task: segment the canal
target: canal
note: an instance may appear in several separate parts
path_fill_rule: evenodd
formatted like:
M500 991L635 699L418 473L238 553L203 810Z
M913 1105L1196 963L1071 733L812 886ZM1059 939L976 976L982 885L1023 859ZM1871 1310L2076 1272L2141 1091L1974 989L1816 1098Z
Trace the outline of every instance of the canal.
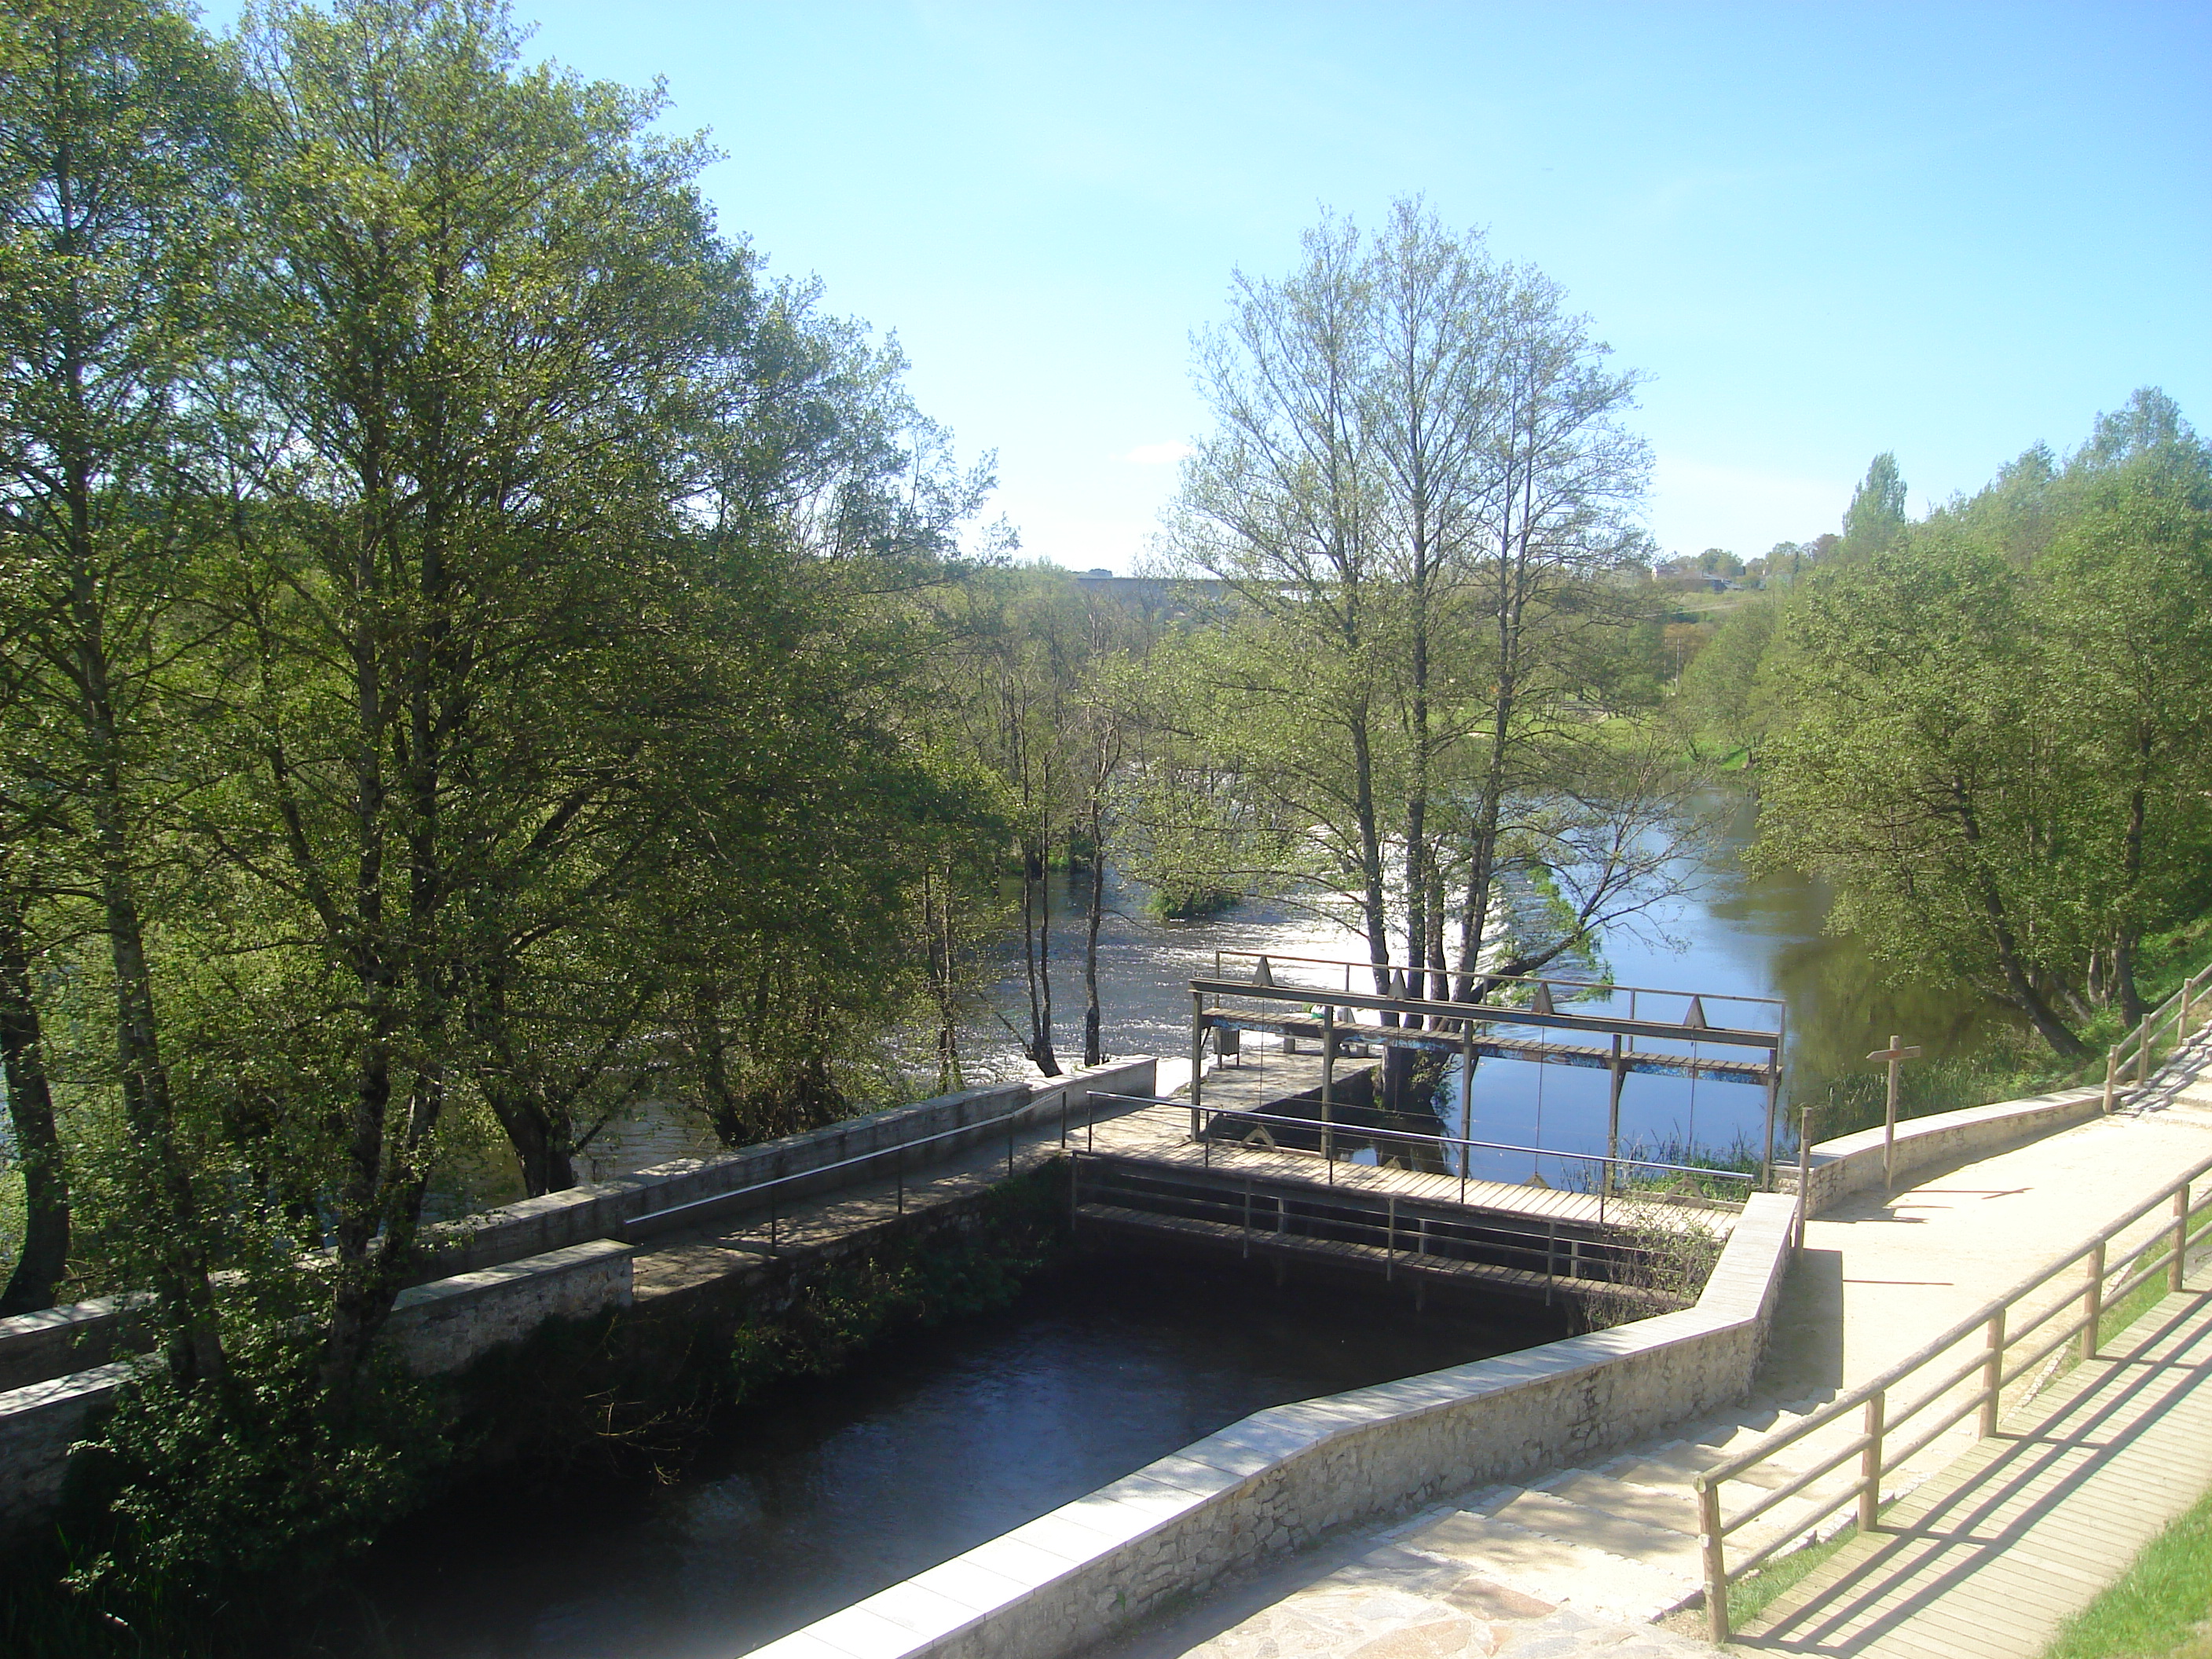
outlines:
M870 1353L864 1368L735 1410L678 1480L581 1480L525 1492L506 1479L463 1492L398 1529L351 1574L358 1621L380 1631L383 1652L428 1659L728 1659L1070 1501L1261 1407L1412 1375L1546 1341L1565 1333L1536 1306L1505 1302L1491 1318L1449 1314L1251 1276L1103 1257L1085 1260L1033 1284L1012 1309L938 1328Z

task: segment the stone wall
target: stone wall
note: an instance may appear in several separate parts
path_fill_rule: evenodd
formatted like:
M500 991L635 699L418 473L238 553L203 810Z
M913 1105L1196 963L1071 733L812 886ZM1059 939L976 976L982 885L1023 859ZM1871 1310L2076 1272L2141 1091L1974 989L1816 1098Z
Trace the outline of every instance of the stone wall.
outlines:
M1335 1528L1410 1511L1447 1492L1579 1462L1739 1399L1749 1390L1783 1281L1795 1205L1790 1198L1764 1194L1751 1198L1696 1308L1418 1377L1263 1411L1052 1513L757 1650L763 1659L1060 1659L1109 1638L1171 1598L1201 1590L1226 1569L1307 1544Z
M1079 1116L1091 1093L1150 1094L1156 1079L1156 1060L1149 1058L1091 1068L1049 1083L1011 1083L948 1095L830 1124L820 1129L706 1159L678 1159L605 1182L588 1184L506 1206L434 1231L430 1257L443 1274L471 1270L606 1236L638 1239L653 1235L657 1213L726 1196L728 1216L767 1206L768 1197L741 1191L765 1182L821 1171L819 1180L783 1181L778 1194L785 1202L890 1170L887 1157L879 1170L834 1168L850 1160L884 1154L903 1144L999 1119L1018 1109L1018 1126L1058 1121L1064 1094L1069 1111ZM920 1156L915 1168L1004 1130L1004 1125L937 1141ZM665 1227L693 1227L720 1217L711 1206L669 1218Z
M455 1372L499 1345L520 1339L550 1317L581 1318L630 1304L632 1291L632 1247L603 1239L411 1288L401 1294L384 1334L419 1375ZM13 1529L48 1512L61 1491L70 1444L82 1437L137 1367L159 1363L143 1358L120 1360L0 1392L0 1531Z
M143 1314L148 1298L140 1296L97 1298L0 1320L0 1393L104 1364L114 1358L118 1344L126 1350L140 1346L134 1314Z
M655 1231L647 1215L697 1200L730 1194L732 1214L766 1204L738 1190L776 1177L825 1170L818 1182L791 1182L781 1190L793 1198L871 1175L869 1169L824 1170L848 1159L878 1153L902 1142L994 1120L1027 1103L1022 1122L1055 1121L1064 1097L1078 1121L1091 1093L1151 1094L1156 1081L1156 1061L1147 1058L1083 1070L1053 1083L1013 1083L935 1097L711 1158L677 1160L609 1182L586 1185L495 1208L462 1221L425 1229L427 1246L417 1283L447 1280L613 1236L643 1238ZM0 1393L105 1363L118 1352L139 1348L125 1299L101 1298L0 1321ZM999 1130L982 1128L938 1142L915 1163L945 1156ZM674 1224L696 1225L708 1218L695 1211Z
M2103 1090L2098 1085L1900 1121L1896 1128L1894 1170L1900 1184L1934 1167L1975 1160L2102 1115ZM1808 1213L1819 1215L1856 1194L1883 1188L1884 1131L1880 1126L1815 1145L1812 1151ZM1794 1191L1796 1170L1778 1166L1777 1173Z

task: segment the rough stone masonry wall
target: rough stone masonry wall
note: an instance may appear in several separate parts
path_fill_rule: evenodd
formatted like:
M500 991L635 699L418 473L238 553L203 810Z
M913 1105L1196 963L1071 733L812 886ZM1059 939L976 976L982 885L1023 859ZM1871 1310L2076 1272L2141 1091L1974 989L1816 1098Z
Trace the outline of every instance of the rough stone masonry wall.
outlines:
M1263 1411L1055 1511L757 1650L767 1659L1062 1659L1105 1638L1174 1596L1201 1589L1228 1567L1306 1544L1337 1527L1408 1511L1449 1491L1578 1462L1739 1399L1750 1389L1788 1261L1794 1200L1761 1194L1750 1199L1696 1308L1418 1377Z

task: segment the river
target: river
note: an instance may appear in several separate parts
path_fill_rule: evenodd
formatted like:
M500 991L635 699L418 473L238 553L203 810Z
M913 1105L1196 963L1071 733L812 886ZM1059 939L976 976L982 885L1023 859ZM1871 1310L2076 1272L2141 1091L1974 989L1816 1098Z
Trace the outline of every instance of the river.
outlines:
M1751 999L1774 999L1788 1009L1783 1146L1792 1146L1790 1104L1822 1102L1832 1080L1870 1069L1863 1057L1898 1032L1936 1058L1970 1052L2009 1023L1970 990L1934 983L1884 984L1856 939L1825 932L1830 896L1819 884L1786 872L1754 872L1740 857L1755 833L1756 805L1747 793L1730 793L1710 799L1720 832L1703 855L1677 866L1682 892L1606 937L1601 952L1613 985L1702 994L1708 1023L1775 1030L1778 1012ZM1343 982L1283 959L1298 956L1364 960L1364 941L1350 929L1267 903L1246 903L1213 918L1169 924L1145 914L1141 891L1109 878L1110 915L1101 931L1102 1024L1108 1053L1183 1056L1188 1052L1188 978L1214 972L1215 951L1267 951L1277 981ZM1493 1058L1478 1065L1474 1103L1474 1139L1571 1152L1604 1151L1609 1081L1604 1072ZM1741 1084L1639 1074L1627 1079L1622 1098L1622 1143L1646 1155L1756 1153L1764 1134L1765 1091ZM1081 951L1087 877L1076 872L1053 885L1054 1018L1063 1065L1079 1058L1083 1003ZM1572 1181L1575 1170L1558 1159L1479 1153L1474 1172L1497 1178ZM1001 949L1006 973L992 998L1018 1025L1026 1012L1017 938ZM969 1034L1006 1073L1025 1070L1001 1026ZM1638 996L1640 1016L1679 1021L1688 1011L1686 996ZM1567 1012L1631 1011L1626 991L1584 996ZM1459 1084L1455 1067L1443 1084L1443 1127L1458 1132Z
M728 1414L716 1439L672 1482L571 1479L536 1490L488 1480L404 1524L349 1576L356 1601L336 1622L380 1630L383 1652L418 1659L727 1659L1030 1520L1264 1407L1394 1379L1551 1340L1565 1332L1535 1307L1507 1303L1488 1321L1297 1285L1279 1291L1264 1274L1176 1269L1111 1257L1079 1262L1032 1285L1015 1307L885 1346L851 1375L790 1389Z

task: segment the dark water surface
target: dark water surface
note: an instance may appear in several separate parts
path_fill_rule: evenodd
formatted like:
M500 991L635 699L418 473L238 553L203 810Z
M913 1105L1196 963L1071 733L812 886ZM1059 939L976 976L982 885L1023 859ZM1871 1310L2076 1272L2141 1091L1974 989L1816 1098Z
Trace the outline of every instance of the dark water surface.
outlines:
M1034 1285L1012 1310L948 1326L870 1355L865 1372L795 1389L732 1415L717 1443L673 1484L596 1482L550 1499L486 1484L406 1524L357 1575L394 1653L420 1659L720 1659L749 1650L1060 1505L1264 1407L1421 1373L1550 1340L1564 1333L1538 1310L1508 1303L1490 1320L1449 1315L1237 1273L1188 1271L1108 1258L1079 1263Z

